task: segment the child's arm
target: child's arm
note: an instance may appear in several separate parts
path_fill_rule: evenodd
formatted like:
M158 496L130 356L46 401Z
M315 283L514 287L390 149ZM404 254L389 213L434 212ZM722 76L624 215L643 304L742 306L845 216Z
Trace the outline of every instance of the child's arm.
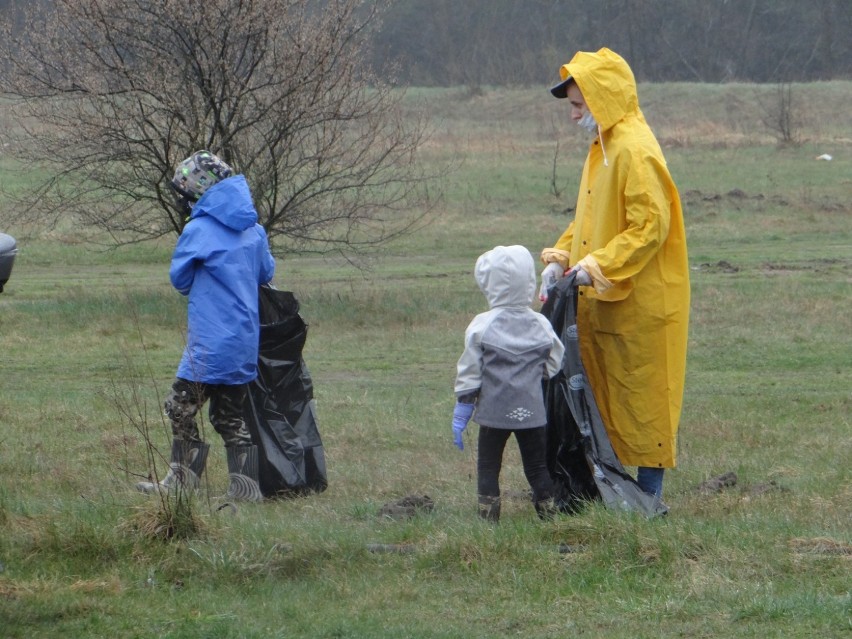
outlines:
M477 316L468 327L465 333L465 348L457 364L457 374L454 388L456 397L459 398L470 393L478 393L482 383L482 350L481 345L482 329L484 324L481 320L482 316Z
M457 373L455 385L455 394L457 398L453 413L452 427L454 438L454 443L460 450L464 450L462 435L475 410L475 405L481 386L482 371L481 328L481 319L478 315L468 327L465 334L465 348L457 364Z
M188 295L194 281L196 267L203 264L205 256L203 234L199 230L203 223L193 221L185 226L173 252L170 265L170 280L175 289L183 295Z

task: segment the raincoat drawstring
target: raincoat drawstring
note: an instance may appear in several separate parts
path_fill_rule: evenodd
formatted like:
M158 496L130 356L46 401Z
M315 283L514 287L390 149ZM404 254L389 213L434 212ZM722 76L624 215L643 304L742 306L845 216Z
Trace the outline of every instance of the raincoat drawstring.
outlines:
M604 166L609 167L603 140L602 131L600 126L598 123L597 127L598 131L598 137L600 141L601 150L603 155L604 162Z

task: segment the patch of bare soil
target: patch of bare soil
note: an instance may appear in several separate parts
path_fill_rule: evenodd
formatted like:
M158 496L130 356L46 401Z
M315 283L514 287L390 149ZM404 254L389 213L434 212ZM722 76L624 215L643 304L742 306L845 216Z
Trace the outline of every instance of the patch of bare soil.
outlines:
M738 267L725 260L721 260L715 263L702 263L691 267L691 270L712 273L737 273L740 269Z
M696 488L697 492L707 495L716 494L733 487L738 486L739 479L735 472L729 471L713 477L699 484ZM788 489L778 484L772 479L768 482L740 486L740 490L745 499L756 497L775 491L786 492Z
M409 495L394 501L384 504L379 511L379 516L395 520L402 520L414 517L419 514L423 514L431 512L434 508L434 502L429 496L425 495Z
M846 260L834 258L824 258L795 262L764 262L759 268L762 274L769 276L785 275L804 272L823 273L833 269L847 269L852 268L852 260ZM694 265L689 268L693 271L715 274L727 274L740 272L741 268L724 259L714 263L707 262Z
M703 494L712 494L720 492L726 488L736 486L738 479L737 474L731 471L711 478L703 482L696 487L697 491Z
M682 203L713 202L729 201L736 202L747 201L749 200L761 202L766 201L778 206L789 206L790 203L784 198L778 195L768 196L761 193L750 195L741 189L735 188L723 194L719 193L706 193L698 189L692 189L684 191L681 195Z

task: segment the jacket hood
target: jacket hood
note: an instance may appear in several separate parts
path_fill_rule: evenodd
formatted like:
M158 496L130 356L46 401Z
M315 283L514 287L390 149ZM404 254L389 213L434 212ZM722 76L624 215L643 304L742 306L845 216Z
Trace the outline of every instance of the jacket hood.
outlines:
M480 256L477 260L474 273L477 284L487 299L491 309L500 306L522 306L529 307L532 303L536 287L536 276L534 260L527 248L515 244L514 246L498 246Z
M248 185L243 175L237 175L225 179L209 188L192 208L190 219L196 219L205 215L212 217L227 227L240 231L250 228L257 222L257 215Z
M602 130L607 130L630 114L639 111L638 95L634 75L626 61L616 53L607 48L603 48L595 52L577 52L570 62L560 67L560 74L563 80L571 76L578 86L589 109Z

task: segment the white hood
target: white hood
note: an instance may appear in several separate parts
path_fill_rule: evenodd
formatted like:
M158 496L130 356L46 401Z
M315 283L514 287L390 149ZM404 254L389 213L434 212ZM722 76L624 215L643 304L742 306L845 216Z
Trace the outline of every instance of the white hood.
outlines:
M474 275L480 289L486 297L490 308L513 306L529 307L532 303L536 289L536 276L534 259L528 249L519 245L498 246L480 256L476 262Z

